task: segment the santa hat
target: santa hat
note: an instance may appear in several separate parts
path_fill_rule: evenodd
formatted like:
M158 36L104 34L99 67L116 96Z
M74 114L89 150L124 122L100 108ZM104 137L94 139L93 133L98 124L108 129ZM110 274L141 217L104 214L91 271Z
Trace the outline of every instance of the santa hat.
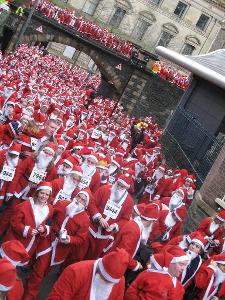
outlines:
M17 273L16 269L8 260L3 258L4 259L0 259L0 291L2 292L6 292L10 290L14 285L16 283Z
M182 206L180 207L179 207L173 211L176 217L179 221L183 221L186 216L187 212L186 208L184 207L186 206Z
M120 174L118 177L117 182L121 184L127 188L127 189L130 188L130 180L131 180L129 176L125 176L124 174Z
M6 259L14 266L22 266L28 263L30 257L25 248L21 242L17 240L12 240L4 242L1 246L0 251L0 253L1 257Z
M102 276L109 282L114 283L118 283L123 276L126 271L130 261L130 257L126 250L121 248L121 249L116 248L116 251L114 251L105 256L101 259L99 260L98 265L99 268Z
M65 137L69 140L73 140L75 136L75 130L71 128L72 129L67 130L66 135L65 133Z
M204 249L208 241L205 239L204 240L204 236L199 232L196 232L194 236L192 237L191 242L199 244L202 248L203 249Z
M184 199L186 192L183 188L179 187L181 188L176 189L175 192L179 191L182 195Z
M56 145L54 143L50 142L43 148L46 149L50 151L54 154L55 154L56 150Z
M118 156L122 156L122 158L125 154L125 152L123 148L119 147L118 149L117 147L115 154Z
M166 251L173 256L172 261L171 259L171 263L177 263L191 260L189 258L184 251L180 247L176 246L168 246L167 248L166 246Z
M52 186L51 182L41 181L43 182L40 182L36 190L36 191L43 190L49 190L52 194Z
M159 210L157 206L158 205L151 204L146 205L145 207L139 208L140 213L140 217L148 221L155 220L157 220L159 215Z
M120 156L116 156L112 161L112 163L114 163L119 169L121 167L122 163L122 158Z
M72 174L77 175L81 177L82 177L83 173L81 172L83 172L80 166L76 165L74 165L72 170L71 170L69 174Z
M151 263L154 267L156 270L160 271L165 270L163 271L168 271L168 269L172 259L173 259L173 256L163 249L161 252L157 253L152 255L150 259Z
M164 164L161 165L157 168L160 169L160 170L165 172L166 170L166 165Z
M61 147L64 149L65 149L65 141L62 139L57 139L58 147L58 148Z
M141 204L134 205L133 208L134 212L138 215L140 216L143 209L145 208L146 204L145 203L141 203Z
M63 163L65 163L71 167L72 169L74 165L75 166L79 164L79 162L75 157L71 155L72 156L69 156L65 159L64 159Z
M18 155L20 155L22 145L21 147L21 144L20 144L13 142L13 143L8 150L8 153Z
M221 210L216 217L216 218L222 222L225 222L225 210Z
M92 153L87 157L90 158L96 161L96 163L98 163L98 159L97 154L93 153Z

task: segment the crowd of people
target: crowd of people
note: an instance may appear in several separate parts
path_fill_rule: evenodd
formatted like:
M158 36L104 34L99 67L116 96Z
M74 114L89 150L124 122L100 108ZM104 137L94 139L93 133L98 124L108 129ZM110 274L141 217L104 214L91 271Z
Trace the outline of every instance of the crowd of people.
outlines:
M60 24L65 25L87 37L88 38L93 40L103 45L107 48L117 52L126 57L131 57L133 53L137 54L138 50L131 42L126 40L122 40L119 36L111 32L107 28L103 28L96 24L76 14L75 10L70 10L67 8L62 8L47 0L40 0L38 5L35 11L42 13L45 17L55 21ZM35 1L33 0L31 3L31 8Z
M179 70L174 67L170 66L170 65L160 61L158 61L153 65L152 70L152 72L159 75L159 76L165 80L166 80L182 89L187 89L190 83L190 80L188 75L180 72Z
M88 76L86 72L77 67L72 69L70 64L57 57L41 51L36 47L22 45L13 53L0 59L0 149L0 235L1 239L0 256L0 299L15 300L37 300L42 281L54 265L60 266L60 275L46 299L51 300L123 300L175 300L188 299L217 300L225 298L225 253L224 232L225 210L221 210L215 217L203 219L196 230L186 235L182 234L182 226L195 192L195 176L184 169L172 169L167 166L163 155L160 139L163 131L151 116L138 119L128 116L123 110L122 106L111 99L104 99L95 91L101 81L99 75ZM16 275L19 268L20 274L29 271L29 278L24 282Z

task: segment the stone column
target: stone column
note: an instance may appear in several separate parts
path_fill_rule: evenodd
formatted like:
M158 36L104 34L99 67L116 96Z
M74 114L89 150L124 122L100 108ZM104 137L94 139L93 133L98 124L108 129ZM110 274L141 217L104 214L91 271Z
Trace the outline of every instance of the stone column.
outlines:
M213 165L204 182L199 191L196 192L195 197L192 204L189 209L188 213L188 217L186 219L184 226L184 232L188 232L196 228L196 227L203 218L210 216L215 215L219 207L220 207L215 200L218 198L222 199L225 194L225 145L225 143Z

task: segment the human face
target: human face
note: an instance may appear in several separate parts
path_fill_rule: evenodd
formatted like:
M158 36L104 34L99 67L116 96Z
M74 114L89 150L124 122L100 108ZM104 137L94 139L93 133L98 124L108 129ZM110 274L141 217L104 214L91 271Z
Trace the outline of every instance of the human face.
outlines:
M71 174L69 175L74 184L74 185L78 185L80 183L81 177L79 175L75 174Z
M41 150L45 153L46 157L51 158L49 157L53 158L54 155L50 150L46 149Z
M88 159L87 157L87 165L90 166L96 166L96 162L93 158L89 157Z
M188 260L186 261L175 263L171 263L168 269L169 274L173 277L179 277L187 266L189 262Z
M50 194L51 194L49 190L40 190L39 192L38 190L37 198L37 202L40 204L44 204L49 200L50 196Z
M82 193L78 193L76 197L77 202L83 205L84 206L86 206L87 200L87 196L86 195Z
M12 159L14 159L18 157L18 155L10 153L11 152L8 152L8 156Z
M219 264L218 262L218 267L224 274L225 272L225 265L223 264Z
M46 136L51 137L52 137L55 132L57 128L57 124L54 122L50 122L46 124L45 129Z
M124 185L117 181L117 189L119 190L123 190L127 188L124 186Z
M201 250L201 245L195 242L191 242L188 248L190 250L197 254L199 254Z

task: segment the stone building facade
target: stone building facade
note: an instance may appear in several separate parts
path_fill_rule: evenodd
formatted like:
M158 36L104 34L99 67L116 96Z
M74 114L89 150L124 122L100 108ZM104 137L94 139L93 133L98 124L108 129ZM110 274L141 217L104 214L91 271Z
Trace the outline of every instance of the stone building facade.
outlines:
M153 52L157 45L163 45L183 54L201 54L209 52L210 49L221 28L221 23L225 18L225 6L214 0L144 0L83 0L77 1L73 0L69 0L69 3L92 20L107 27L114 32L119 34L123 37L131 40L140 45L148 51Z

